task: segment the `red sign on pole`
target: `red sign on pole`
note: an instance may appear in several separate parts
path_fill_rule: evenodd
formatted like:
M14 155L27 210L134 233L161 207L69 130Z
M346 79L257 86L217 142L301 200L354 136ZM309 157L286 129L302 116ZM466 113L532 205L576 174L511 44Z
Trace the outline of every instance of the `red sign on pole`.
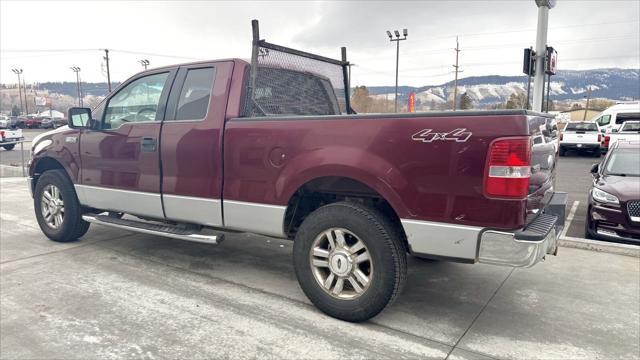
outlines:
M411 92L409 96L408 103L408 112L413 113L415 112L416 98L416 94L415 92Z

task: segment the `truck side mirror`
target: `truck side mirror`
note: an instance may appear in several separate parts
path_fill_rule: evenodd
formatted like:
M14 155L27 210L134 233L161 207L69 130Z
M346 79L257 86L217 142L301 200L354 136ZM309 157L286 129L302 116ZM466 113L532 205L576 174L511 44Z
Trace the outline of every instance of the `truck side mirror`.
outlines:
M606 134L606 129L605 128L601 128L600 131L600 132L604 134L605 132Z
M594 164L592 165L590 170L591 174L595 174L594 175L598 173L599 169L599 164Z
M617 133L618 131L618 129L612 129L611 132L613 133Z
M86 127L92 119L91 116L91 109L89 108L73 107L68 110L69 127L74 129Z

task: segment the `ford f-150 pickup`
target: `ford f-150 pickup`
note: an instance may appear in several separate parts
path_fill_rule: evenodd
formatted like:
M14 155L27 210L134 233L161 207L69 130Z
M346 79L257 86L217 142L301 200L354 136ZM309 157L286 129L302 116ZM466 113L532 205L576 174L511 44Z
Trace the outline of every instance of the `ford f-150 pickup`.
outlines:
M554 192L556 153L551 141L534 144L533 138L548 132L553 119L545 114L517 110L482 112L475 111L401 114L353 114L343 78L336 82L334 74L346 74L347 61L330 59L264 42L255 36L251 62L235 59L183 64L144 71L119 85L96 109L70 108L69 125L44 134L33 141L30 181L37 220L44 234L56 242L73 241L85 235L91 222L155 235L208 243L221 242L225 230L245 231L293 240L293 263L300 286L314 304L329 315L349 321L364 321L378 314L400 293L407 271L406 255L464 262L528 267L557 252L556 236L563 227L566 194ZM320 63L340 69L331 76L316 73ZM285 54L297 57L294 65L278 65Z

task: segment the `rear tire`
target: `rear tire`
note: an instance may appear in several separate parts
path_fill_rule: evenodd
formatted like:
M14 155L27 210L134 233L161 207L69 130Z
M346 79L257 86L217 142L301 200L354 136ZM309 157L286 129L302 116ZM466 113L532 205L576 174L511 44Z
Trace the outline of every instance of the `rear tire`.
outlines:
M365 321L375 316L395 300L401 291L406 278L407 267L404 235L400 228L378 210L363 205L346 202L341 202L323 206L312 213L305 219L296 235L293 250L293 259L297 278L303 291L315 306L330 316L347 321L356 322Z
M63 170L56 169L44 172L39 178L36 185L34 193L34 209L39 226L45 235L52 240L58 242L68 242L76 240L88 231L90 224L82 219L82 208L79 202L73 185Z
M593 152L592 156L597 158L601 157L601 151L602 150L598 149L597 150Z
M560 157L564 157L565 155L565 151L567 151L561 148L559 150L559 155Z
M4 145L2 146L5 150L9 151L14 149L15 145L16 144L12 144L8 145Z

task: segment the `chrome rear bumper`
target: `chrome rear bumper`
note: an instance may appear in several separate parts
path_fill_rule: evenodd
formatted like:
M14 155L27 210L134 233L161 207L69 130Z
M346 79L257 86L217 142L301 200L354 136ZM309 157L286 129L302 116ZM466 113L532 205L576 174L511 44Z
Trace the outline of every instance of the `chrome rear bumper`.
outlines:
M478 261L483 263L516 267L530 267L543 260L547 254L554 255L557 253L557 235L554 227L541 241L520 240L516 239L514 233L501 232L489 230L484 232L481 237Z
M557 255L557 249L558 237L564 226L564 221L567 198L567 193L555 193L549 204L537 218L523 229L511 232L492 230L484 230L479 237L478 262L490 264L517 267L530 267L545 259L546 255Z

